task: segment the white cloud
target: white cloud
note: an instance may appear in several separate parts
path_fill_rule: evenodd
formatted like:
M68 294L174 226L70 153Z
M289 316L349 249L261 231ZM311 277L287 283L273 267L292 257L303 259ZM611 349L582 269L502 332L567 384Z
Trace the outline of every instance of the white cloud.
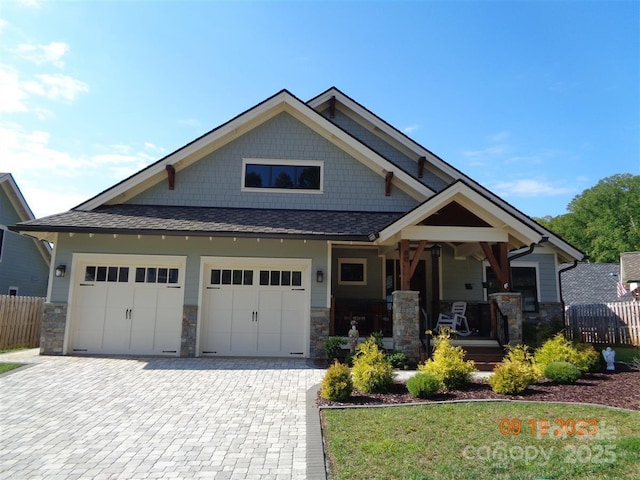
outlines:
M504 144L501 144L477 150L467 150L460 153L465 157L470 158L475 158L492 156L501 155L508 153L510 149L508 145Z
M14 52L22 58L39 66L41 65L50 63L59 68L64 68L64 62L61 58L68 52L69 47L66 43L60 42L51 42L47 45L19 44Z
M489 137L490 141L498 143L503 142L508 139L511 135L509 131L502 131L492 135Z
M403 131L404 133L409 134L415 131L419 128L419 125L415 124L416 125L411 125L404 128Z
M0 33L8 24L9 23L5 20L1 18L0 19Z
M11 67L4 65L0 65L0 112L7 113L24 112L28 110L25 102L29 96L20 84L17 71Z
M199 120L191 118L186 118L188 119L182 119L178 120L178 124L183 125L194 127L198 127L201 126L201 122Z
M85 83L63 74L40 74L35 77L40 81L32 81L24 82L23 86L27 92L37 95L43 96L52 100L57 100L61 99L69 101L74 101L80 94L89 92L89 86Z
M574 193L574 189L569 187L556 185L543 180L529 179L522 179L513 181L497 182L490 186L490 189L500 196L509 197L523 197L546 196L552 196L569 194Z

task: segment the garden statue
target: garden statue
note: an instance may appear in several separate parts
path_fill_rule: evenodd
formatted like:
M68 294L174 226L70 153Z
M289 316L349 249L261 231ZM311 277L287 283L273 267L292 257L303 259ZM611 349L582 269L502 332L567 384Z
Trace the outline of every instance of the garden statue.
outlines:
M355 353L355 350L358 342L359 334L358 330L357 329L357 323L354 319L351 322L351 328L349 331L348 335L351 353Z
M614 371L615 369L615 364L614 366L615 358L615 351L610 347L608 347L602 351L602 354L606 363L606 370L609 371Z

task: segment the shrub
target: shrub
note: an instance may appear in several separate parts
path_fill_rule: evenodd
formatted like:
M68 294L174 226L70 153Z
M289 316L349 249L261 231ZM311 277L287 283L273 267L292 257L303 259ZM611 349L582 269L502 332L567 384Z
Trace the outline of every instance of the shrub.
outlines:
M337 360L333 365L328 368L322 381L320 394L322 398L329 400L340 401L346 401L351 397L353 386L350 369L346 365L340 364Z
M325 353L327 357L330 361L337 359L342 349L342 345L346 345L347 341L346 339L339 337L333 337L326 340L323 344L323 348Z
M559 362L553 362L548 365L547 366L544 371L544 376L553 381L560 383L574 383L581 377L582 373L579 368L568 362L561 361Z
M493 391L500 394L514 395L522 392L530 385L537 382L541 378L541 373L539 368L536 364L528 346L524 345L518 345L514 347L509 347L506 357L501 363L497 365L489 381Z
M464 361L465 352L461 347L451 345L450 340L450 332L445 330L436 337L435 342L435 347L432 358L417 367L419 371L432 374L438 378L446 389L451 389L463 387L468 384L471 378L471 374L476 371L474 361Z
M574 365L583 372L591 371L597 367L599 360L599 355L592 346L583 344L576 346L566 339L562 333L558 333L552 338L548 340L539 348L535 351L535 360L543 372L550 363L564 361Z
M414 397L424 399L428 398L437 393L442 386L441 382L435 375L423 372L419 372L407 381L407 388L410 394Z
M391 364L393 368L404 369L408 369L409 365L409 360L405 353L393 350L391 350L386 352L385 357Z
M359 345L357 352L353 359L352 373L354 386L360 391L364 393L383 393L387 391L393 383L394 377L393 367L385 358L383 351L377 346L375 338L371 337Z

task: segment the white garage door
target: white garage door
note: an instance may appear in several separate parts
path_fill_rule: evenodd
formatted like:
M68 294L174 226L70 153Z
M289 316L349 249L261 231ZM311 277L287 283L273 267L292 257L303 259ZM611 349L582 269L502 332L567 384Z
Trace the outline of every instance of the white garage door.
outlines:
M261 356L289 357L305 355L307 331L309 320L309 266L299 260L279 260L275 266L272 259L268 260L271 264L256 265L259 261L255 259L250 263L230 265L228 260L204 264L203 313L201 317L200 350L202 355Z
M130 259L104 256L76 263L73 288L70 344L67 353L179 355L180 351L184 290L183 285L184 269L183 262L162 257L136 257L135 262Z

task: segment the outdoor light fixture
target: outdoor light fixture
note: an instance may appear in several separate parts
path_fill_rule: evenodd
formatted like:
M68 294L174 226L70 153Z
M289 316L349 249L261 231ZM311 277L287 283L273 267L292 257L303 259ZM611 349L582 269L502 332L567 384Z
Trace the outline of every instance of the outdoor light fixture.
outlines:
M432 257L437 258L439 258L441 255L441 246L439 245L435 245L430 248L432 256Z
M60 278L65 276L66 270L66 265L60 265L56 267L55 272L55 276Z
M473 284L469 283L465 283L465 287L467 290L471 290L473 288Z
M319 269L318 268L316 275L316 279L317 283L323 283L324 279L324 274L323 270Z

